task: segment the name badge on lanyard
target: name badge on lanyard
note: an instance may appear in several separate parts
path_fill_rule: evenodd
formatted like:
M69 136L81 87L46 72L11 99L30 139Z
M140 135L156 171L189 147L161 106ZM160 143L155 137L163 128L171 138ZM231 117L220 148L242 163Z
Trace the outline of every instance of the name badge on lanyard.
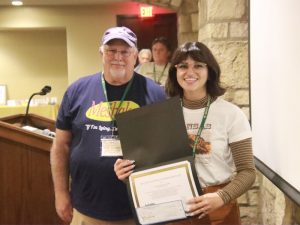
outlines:
M101 138L101 144L102 148L101 155L103 157L112 157L123 156L123 155L119 138L117 135L102 135Z
M114 135L113 128L112 129L112 134L110 135L102 135L100 136L101 146L101 154L99 154L103 157L114 157L123 156L123 155L120 142L118 135ZM117 115L119 112L121 108L122 103L124 102L125 98L131 87L133 80L133 76L130 81L129 81L121 98L117 109L117 112L113 115L109 104L109 111L112 121L112 127L114 126L115 122L115 120L114 116ZM109 103L108 99L106 87L104 78L104 74L102 74L101 77L101 81L104 94L107 102Z

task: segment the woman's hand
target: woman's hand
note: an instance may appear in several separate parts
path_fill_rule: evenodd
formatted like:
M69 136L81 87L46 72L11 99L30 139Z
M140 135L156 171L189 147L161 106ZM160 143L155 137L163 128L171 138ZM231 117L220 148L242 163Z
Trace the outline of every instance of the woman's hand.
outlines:
M224 204L223 200L221 199L219 195L215 192L216 193L209 193L199 196L193 198L187 201L187 211L191 217L192 216L199 215L198 217L199 219L219 208L223 206Z
M114 170L119 180L125 180L133 171L134 166L135 168L135 161L133 160L117 159L114 165Z

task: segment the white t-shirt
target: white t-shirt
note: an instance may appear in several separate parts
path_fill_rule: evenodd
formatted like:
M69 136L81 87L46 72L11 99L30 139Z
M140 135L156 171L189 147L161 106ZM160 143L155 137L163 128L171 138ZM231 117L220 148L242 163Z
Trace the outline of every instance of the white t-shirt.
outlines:
M142 64L137 71L140 74L150 78L153 80L157 81L163 86L165 86L165 83L168 76L168 72L170 67L170 63L167 63L167 65L155 65L155 69L154 66L154 62L149 62ZM155 72L155 77L154 74L154 70Z
M221 184L230 181L236 170L233 160L231 151L229 147L229 143L235 142L252 137L250 125L245 115L240 108L235 105L220 98L217 98L210 106L207 118L201 134L202 141L199 142L195 158L195 166L201 186L209 186ZM188 109L184 107L183 111L187 132L192 145L198 131L205 109L205 108L194 110Z

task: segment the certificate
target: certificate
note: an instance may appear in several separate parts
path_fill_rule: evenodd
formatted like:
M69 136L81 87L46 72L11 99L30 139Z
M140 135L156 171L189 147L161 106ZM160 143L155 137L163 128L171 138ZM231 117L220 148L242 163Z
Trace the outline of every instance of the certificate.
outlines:
M140 224L152 224L186 218L185 209L185 201L193 197L198 196L198 192L195 183L191 167L191 163L187 160L177 162L132 173L129 178L129 182L132 200Z

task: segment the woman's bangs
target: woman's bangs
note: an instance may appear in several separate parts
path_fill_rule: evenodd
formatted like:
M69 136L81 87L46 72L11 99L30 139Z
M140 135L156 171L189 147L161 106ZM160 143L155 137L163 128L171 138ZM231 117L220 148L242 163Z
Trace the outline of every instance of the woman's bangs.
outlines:
M190 51L188 52L188 56L192 58L194 61L206 63L207 65L207 61L204 56L201 56L203 55L199 53L201 52L194 50L196 51Z

